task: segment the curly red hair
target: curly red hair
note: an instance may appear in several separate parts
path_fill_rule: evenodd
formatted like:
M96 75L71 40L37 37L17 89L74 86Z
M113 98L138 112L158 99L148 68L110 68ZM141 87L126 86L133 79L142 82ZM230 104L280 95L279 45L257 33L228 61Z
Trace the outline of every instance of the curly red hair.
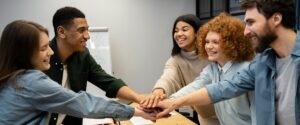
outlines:
M198 48L200 49L200 56L207 58L208 56L205 49L205 39L209 31L214 32L219 33L220 37L220 46L224 53L227 58L234 62L249 61L253 59L255 55L255 53L252 47L250 38L245 36L243 34L245 26L243 22L240 19L233 17L226 13L221 13L208 22L206 23L198 30L197 35Z

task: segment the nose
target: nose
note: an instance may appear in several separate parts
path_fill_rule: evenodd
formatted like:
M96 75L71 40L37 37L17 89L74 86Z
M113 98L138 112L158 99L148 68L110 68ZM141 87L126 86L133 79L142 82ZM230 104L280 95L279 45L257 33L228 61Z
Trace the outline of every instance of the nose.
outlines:
M86 30L84 34L84 38L88 40L89 38L90 40L90 36L88 30Z
M244 36L249 36L251 31L250 31L248 27L246 26L244 30Z
M205 49L208 50L212 48L212 45L208 42L206 43L205 44Z
M48 45L49 50L48 51L48 55L51 56L55 53L53 51Z
M178 30L178 31L174 33L174 36L180 36L184 33L183 32L182 30Z

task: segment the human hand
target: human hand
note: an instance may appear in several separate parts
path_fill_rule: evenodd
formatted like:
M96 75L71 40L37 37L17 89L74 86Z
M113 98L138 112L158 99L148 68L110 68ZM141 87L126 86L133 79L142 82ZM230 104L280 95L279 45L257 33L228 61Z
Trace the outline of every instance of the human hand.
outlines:
M145 119L151 120L151 121L155 122L156 120L156 116L157 112L143 110L142 108L136 107L135 106L135 111L134 116L140 116L144 118Z
M153 93L147 96L143 99L142 100L141 102L140 100L140 106L144 108L152 108L157 107L155 106L159 103L158 102L166 98L166 94L164 94L164 90L162 89L156 89L152 92Z
M160 118L168 116L170 116L170 112L172 112L172 111L180 106L177 100L175 99L165 99L165 100L158 102L157 106L156 107L161 109L161 111L156 114L156 118Z

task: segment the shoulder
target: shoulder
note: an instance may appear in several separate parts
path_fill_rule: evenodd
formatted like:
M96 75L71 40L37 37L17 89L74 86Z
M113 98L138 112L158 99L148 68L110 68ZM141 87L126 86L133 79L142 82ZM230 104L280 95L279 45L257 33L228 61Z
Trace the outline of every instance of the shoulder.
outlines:
M179 59L178 56L172 56L167 60L166 64L176 64L177 63Z
M204 68L202 72L204 72L209 73L207 72L212 73L214 71L218 71L218 64L214 62L209 64L205 67Z
M75 52L72 56L71 54L70 61L73 62L84 62L83 64L91 62L95 62L94 58L93 58L88 49L87 49L83 52Z
M18 85L20 83L25 86L37 86L41 84L43 86L45 86L52 85L50 84L55 82L49 78L46 74L39 70L27 70L25 71L19 75L17 77L17 81Z
M48 77L48 76L44 74L44 73L39 70L27 70L25 71L18 76L17 79L20 80L30 82L35 81L39 79L47 79Z
M252 61L243 61L245 62L240 62L239 65L239 67L248 67L251 62Z

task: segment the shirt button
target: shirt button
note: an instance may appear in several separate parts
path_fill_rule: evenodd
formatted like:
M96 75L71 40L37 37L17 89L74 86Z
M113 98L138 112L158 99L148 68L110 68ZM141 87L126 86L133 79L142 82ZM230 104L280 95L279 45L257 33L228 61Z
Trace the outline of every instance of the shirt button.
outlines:
M56 120L56 118L53 119Z
M58 65L57 61L55 64L56 65Z
M63 68L60 68L61 71L63 71Z

